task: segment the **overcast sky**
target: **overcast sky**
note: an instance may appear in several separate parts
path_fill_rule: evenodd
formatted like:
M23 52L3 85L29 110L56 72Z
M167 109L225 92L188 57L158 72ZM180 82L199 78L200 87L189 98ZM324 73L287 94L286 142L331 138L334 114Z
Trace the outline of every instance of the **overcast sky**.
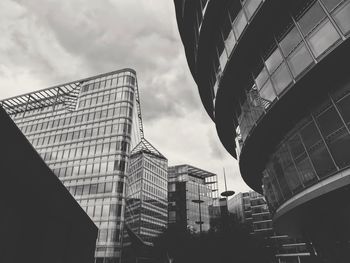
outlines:
M135 69L138 77L145 134L146 138L168 158L170 165L187 163L218 174L220 182L220 191L223 191L223 167L225 167L229 188L237 192L249 190L241 178L237 162L226 152L218 138L214 125L202 106L196 86L188 68L176 23L173 0L8 0L0 0L0 99L56 85L62 83L127 67Z

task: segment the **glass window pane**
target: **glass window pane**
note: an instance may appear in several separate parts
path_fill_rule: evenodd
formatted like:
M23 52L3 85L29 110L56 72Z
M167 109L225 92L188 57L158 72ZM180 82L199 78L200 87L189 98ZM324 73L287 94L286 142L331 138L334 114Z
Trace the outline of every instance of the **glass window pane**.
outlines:
M260 5L262 1L263 0L247 0L244 5L244 7L246 11L247 17L248 15L248 20L252 17L257 9Z
M317 118L322 135L325 137L336 131L343 126L343 124L339 116L334 107L330 107L330 108L318 116Z
M350 2L349 2L335 12L334 14L334 18L336 22L344 34L345 34L349 33L350 29Z
M305 46L305 44L300 44L298 48L291 53L287 60L294 77L296 77L308 66L313 62L313 60L311 56Z
M313 121L303 128L300 132L302 139L306 148L308 149L312 146L317 142L321 140L323 140L322 139L319 132L318 131L316 126Z
M265 62L266 66L270 73L271 73L282 63L283 59L281 53L279 49L276 49Z
M238 15L237 15L236 19L233 24L233 29L237 40L239 38L245 27L247 23L247 22L246 18L242 9Z
M342 130L333 135L328 138L327 143L330 149L332 155L335 161L340 168L343 168L349 165L350 163L349 148L350 150L350 136L347 130L343 126Z
M264 67L257 77L256 78L255 80L258 87L258 89L260 89L266 81L268 79L268 75L267 71Z
M340 101L337 104L339 110L345 122L348 124L350 123L350 95L344 98Z
M229 57L236 43L235 37L233 32L231 29L230 32L226 40L225 41L225 45L227 52L227 53Z
M260 97L269 102L272 102L276 97L276 95L273 89L273 88L272 84L270 80L268 80L261 90L259 92Z
M280 94L292 81L292 77L291 77L288 69L285 63L283 63L276 71L272 76L271 78L277 93L278 94Z
M326 7L328 11L332 11L338 4L342 2L342 0L322 0L322 1Z
M312 147L312 149L308 151L310 156L310 158L319 177L324 177L336 170L335 166L332 160L328 151L327 150L325 145L323 141L320 141L317 145L316 147Z
M305 150L300 138L298 135L297 135L290 139L288 143L293 157L295 159L303 153L305 152Z
M316 2L299 20L298 22L300 26L301 30L305 36L309 34L308 33L312 31L312 30L322 19L326 17L326 15L322 8L319 4L320 3Z
M308 184L317 180L316 174L315 173L313 169L310 161L305 154L305 158L302 159L298 162L296 164L297 167L302 181L304 185L308 185Z
M320 56L323 52L324 52L338 40L340 39L340 36L329 20L327 18L326 22L324 22L315 30L310 35L307 40L308 40L311 49L316 57Z
M286 58L292 50L302 41L302 39L296 27L292 27L294 28L279 42L282 51L285 56Z

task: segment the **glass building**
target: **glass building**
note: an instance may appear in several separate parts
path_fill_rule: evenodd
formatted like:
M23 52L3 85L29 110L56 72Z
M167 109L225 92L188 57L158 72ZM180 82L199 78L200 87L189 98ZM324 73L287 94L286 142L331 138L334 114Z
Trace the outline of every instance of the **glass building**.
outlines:
M346 199L349 194L350 174L350 75L348 71L348 63L350 23L350 0L298 0L292 1L266 0L215 1L205 0L191 1L175 0L175 7L179 30L184 46L189 67L198 87L200 96L207 113L215 123L220 140L233 157L238 158L242 177L251 188L265 195L273 216L273 221L277 228L294 236L309 236L321 257L327 262L348 262L350 258L350 207Z
M168 211L168 220L169 224L176 224L186 229L186 228L194 232L200 232L200 224L202 227L202 231L208 231L210 227L210 210L213 205L214 197L216 197L217 185L217 175L201 169L188 165L178 165L176 166L169 167L168 172L168 200L169 204Z
M168 174L167 176L168 163L167 159L143 137L141 141L131 152L130 157L130 165L127 188L126 203L126 217L125 215L126 224L144 243L151 245L155 238L161 234L166 229L168 220Z
M272 223L272 217L266 202L264 196L254 191L239 193L230 199L228 201L228 209L230 213L234 214L235 219L246 226L252 235L256 235L265 240L266 246L271 248L274 256L273 262L280 263L304 263L313 262L310 256L310 251L311 247L303 239L295 239L283 234L275 232Z
M130 150L139 143L143 134L136 74L133 69L124 69L112 72L68 83L7 99L0 102L2 106L12 118L43 159L66 187L94 222L99 229L95 253L96 263L111 263L118 262L121 254L122 231L124 222L125 196L125 179L128 173L129 156Z

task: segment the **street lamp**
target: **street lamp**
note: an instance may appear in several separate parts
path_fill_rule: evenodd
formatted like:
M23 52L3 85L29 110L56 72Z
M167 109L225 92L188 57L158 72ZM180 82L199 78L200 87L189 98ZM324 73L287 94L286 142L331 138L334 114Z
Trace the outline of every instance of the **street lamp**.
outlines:
M199 225L200 231L200 236L202 233L202 225L205 223L202 221L201 208L201 204L205 201L201 200L200 195L200 186L198 183L198 199L196 199L192 200L193 203L197 203L198 204L199 212L199 221L194 222Z
M232 196L236 193L235 192L231 190L227 190L227 184L226 179L225 170L223 167L224 174L225 190L225 191L221 193L221 197L222 196L226 198L226 201L229 196Z

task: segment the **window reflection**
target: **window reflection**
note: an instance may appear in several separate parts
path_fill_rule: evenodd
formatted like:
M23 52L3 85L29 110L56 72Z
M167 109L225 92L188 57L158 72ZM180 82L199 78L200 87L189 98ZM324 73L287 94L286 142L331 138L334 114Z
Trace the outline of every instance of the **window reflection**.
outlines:
M245 16L243 11L241 10L239 14L237 16L233 24L233 29L237 40L239 38L243 31L247 23L247 20Z
M276 71L271 77L277 94L280 94L292 81L292 77L291 77L288 69L285 63L283 63Z
M327 16L318 2L315 2L315 4L309 8L309 10L305 12L305 14L298 20L302 33L306 36Z
M334 14L334 18L341 30L343 34L348 34L350 30L350 2L347 2L344 6L338 9Z
M261 89L259 92L261 98L267 101L268 102L272 102L276 97L276 95L273 89L272 83L269 79Z
M326 19L326 21L321 24L318 28L313 31L307 39L309 43L311 49L315 56L316 57L320 56L322 54L332 45L340 39L340 37L336 30L328 19Z
M296 77L308 67L313 61L313 60L307 49L304 44L300 44L297 49L293 51L287 59L289 65L294 77Z
M279 50L280 49L276 49L265 62L266 66L270 73L271 73L280 65L283 60L281 53Z

